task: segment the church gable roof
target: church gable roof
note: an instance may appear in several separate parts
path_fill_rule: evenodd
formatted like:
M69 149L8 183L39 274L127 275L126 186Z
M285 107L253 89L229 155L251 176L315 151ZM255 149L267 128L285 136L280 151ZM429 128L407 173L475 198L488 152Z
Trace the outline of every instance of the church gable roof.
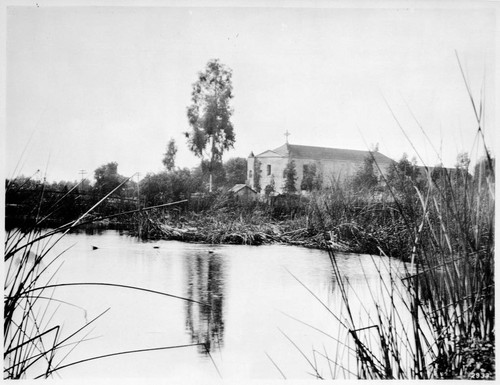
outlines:
M362 162L369 153L369 151L342 149L321 147L298 145L286 144L277 148L273 151L284 156L289 156L292 158L300 159L323 160L339 160L355 162ZM392 160L386 156L378 152L373 152L376 162L391 162Z
M265 157L279 157L288 156L286 155L285 155L276 151L277 150L268 150L256 156L260 158Z
M288 156L290 152L289 148L291 145L287 143L273 150L272 151L282 156L288 157Z

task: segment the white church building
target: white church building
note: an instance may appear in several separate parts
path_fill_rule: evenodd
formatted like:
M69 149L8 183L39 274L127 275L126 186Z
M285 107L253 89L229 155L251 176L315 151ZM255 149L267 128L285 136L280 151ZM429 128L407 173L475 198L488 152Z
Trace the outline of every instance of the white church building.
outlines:
M283 173L289 161L294 161L297 175L296 188L299 191L305 173L312 164L316 165L317 174L321 175L323 188L331 185L334 181L341 180L354 175L363 164L365 158L371 155L369 151L354 150L333 148L286 144L272 150L267 150L257 155L250 154L247 160L247 179L246 184L255 190L255 173L260 171L260 184L262 194L266 186L271 184L274 179L275 192L282 193L285 181ZM372 153L378 165L384 173L393 161L393 160L377 151ZM260 170L255 170L258 164ZM378 169L374 167L376 174Z

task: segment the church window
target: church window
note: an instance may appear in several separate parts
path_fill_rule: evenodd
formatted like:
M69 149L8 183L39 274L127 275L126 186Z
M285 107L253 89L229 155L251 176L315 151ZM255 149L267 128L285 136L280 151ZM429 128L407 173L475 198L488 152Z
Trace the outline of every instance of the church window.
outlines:
M252 178L252 170L249 170L249 178Z
M267 166L267 175L270 176L271 174L271 166L269 163Z

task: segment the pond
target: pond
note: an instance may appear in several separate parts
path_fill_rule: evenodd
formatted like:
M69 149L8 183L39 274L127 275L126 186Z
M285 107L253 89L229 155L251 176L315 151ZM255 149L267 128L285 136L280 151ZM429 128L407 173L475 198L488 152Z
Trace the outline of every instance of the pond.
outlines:
M51 322L63 322L63 333L68 335L103 312L102 316L79 334L81 341L64 359L64 364L121 351L177 346L172 349L121 355L89 361L62 369L53 376L66 379L150 377L187 380L234 379L311 379L314 373L308 360L320 362L321 375L327 378L348 376L327 360L341 360L345 367L355 371L355 359L342 344L337 344L335 340L345 341L347 336L334 317L345 317L341 309L341 296L328 254L324 251L281 245L256 246L191 244L172 241L142 241L112 230L107 230L97 234L66 234L50 253L55 256L64 251L51 269L58 268L52 283L109 283L140 287L183 298L172 297L120 287L86 285L61 287L54 290L53 297L59 301L51 314ZM338 266L344 280L349 283L349 294L367 306L373 293L380 283L377 267L390 262L387 258L365 255L337 254ZM360 317L361 309L356 308L355 318Z

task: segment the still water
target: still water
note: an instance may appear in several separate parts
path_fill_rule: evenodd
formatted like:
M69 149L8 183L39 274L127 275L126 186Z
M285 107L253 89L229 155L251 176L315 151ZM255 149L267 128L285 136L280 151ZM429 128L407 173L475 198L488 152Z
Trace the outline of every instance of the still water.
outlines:
M86 362L63 369L54 377L71 378L112 378L155 377L189 380L200 379L280 379L284 378L311 379L313 371L306 358L317 361L323 376L328 378L345 376L324 359L341 360L346 367L355 368L354 358L335 339L345 341L346 335L330 312L342 318L340 293L327 252L282 245L259 246L209 245L191 244L172 241L144 241L109 230L98 234L67 234L56 246L51 254L55 255L69 247L59 258L54 266L59 268L53 282L61 283L84 282L104 282L142 287L205 303L209 306L176 298L122 288L95 286L81 286L57 288L53 297L61 301L53 320L63 322L63 332L69 334L103 312L109 310L79 335L84 340L70 352L63 362L68 363L94 356L129 350L206 343L210 354L201 346L194 346L117 356ZM361 303L368 303L380 280L375 266L388 263L387 259L365 255L338 254L338 265L344 280L349 281L349 293ZM362 317L360 309L353 317Z

